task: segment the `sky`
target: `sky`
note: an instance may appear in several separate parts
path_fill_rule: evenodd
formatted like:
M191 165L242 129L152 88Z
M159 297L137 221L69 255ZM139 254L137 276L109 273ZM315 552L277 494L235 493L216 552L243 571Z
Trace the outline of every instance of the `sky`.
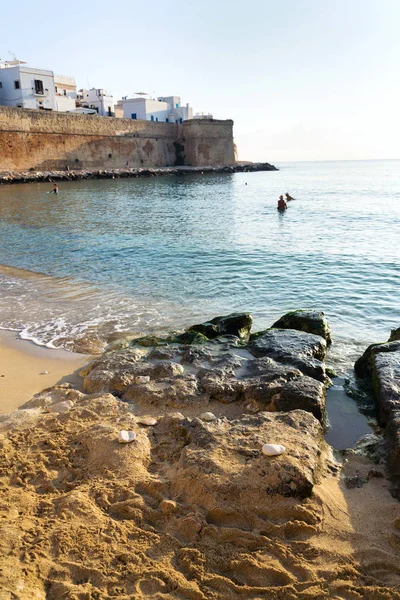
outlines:
M0 59L8 60L13 58L27 61L30 66L50 69L59 74L75 76L78 87L107 88L116 100L142 90L156 96L179 95L184 103L189 102L196 112L211 112L215 118L234 120L234 135L241 160L278 162L310 160L386 159L400 158L400 34L400 0L278 0L211 0L179 2L125 0L86 2L74 0L61 4L44 0L39 4L24 0L2 6L1 16Z

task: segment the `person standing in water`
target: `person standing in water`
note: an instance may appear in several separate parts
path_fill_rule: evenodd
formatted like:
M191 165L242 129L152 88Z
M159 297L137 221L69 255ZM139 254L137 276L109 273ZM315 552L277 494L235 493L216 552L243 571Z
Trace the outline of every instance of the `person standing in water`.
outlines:
M294 198L288 193L285 194L286 198L286 202L288 202L294 200Z
M53 193L57 195L58 195L58 186L55 182L53 185L53 190L49 193Z
M282 195L279 198L277 206L277 210L282 211L286 210L287 208L287 204Z

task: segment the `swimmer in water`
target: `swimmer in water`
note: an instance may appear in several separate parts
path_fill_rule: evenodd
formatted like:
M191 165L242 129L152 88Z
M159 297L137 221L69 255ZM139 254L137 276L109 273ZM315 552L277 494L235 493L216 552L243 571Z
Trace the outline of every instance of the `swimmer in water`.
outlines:
M53 185L53 190L50 192L48 193L53 193L57 195L58 193L58 186L55 182Z
M286 202L288 202L294 200L294 198L288 193L285 194L286 198Z
M279 198L277 206L277 210L282 211L286 210L287 208L287 204L282 195Z

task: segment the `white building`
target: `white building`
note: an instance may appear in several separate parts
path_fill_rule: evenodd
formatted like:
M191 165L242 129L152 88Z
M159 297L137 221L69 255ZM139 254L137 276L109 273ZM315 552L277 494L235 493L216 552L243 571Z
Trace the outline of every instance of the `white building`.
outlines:
M25 62L17 60L0 62L0 105L19 107L30 109L40 109L66 112L76 110L76 85L73 77L69 77L54 75L53 71L28 67Z
M78 106L95 111L100 116L114 116L114 103L113 96L104 89L92 88L88 90L84 89L79 90L78 95Z
M56 110L54 75L52 71L27 67L25 62L17 60L0 62L0 105L36 109Z
M74 78L69 76L64 76L55 74L54 77L56 104L56 110L63 112L76 112L76 104L77 96L76 83Z
M159 97L155 99L148 98L148 94L138 93L136 97L129 99L125 97L117 103L117 107L122 109L124 118L172 123L181 123L186 120L192 119L193 113L193 109L187 104L182 107L180 97L176 96L166 97Z

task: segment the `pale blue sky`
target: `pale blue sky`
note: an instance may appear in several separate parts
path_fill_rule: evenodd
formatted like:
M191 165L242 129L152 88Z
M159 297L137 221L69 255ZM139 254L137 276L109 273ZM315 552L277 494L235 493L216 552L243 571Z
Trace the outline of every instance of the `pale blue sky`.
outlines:
M235 122L234 132L241 159L269 161L382 158L400 158L400 89L399 74L400 52L400 0L272 0L180 2L140 2L129 0L85 2L69 1L62 7L48 0L44 0L39 4L23 0L3 7L1 17L0 59L10 59L9 50L33 66L52 69L57 73L75 76L78 87L104 87L112 92L116 99L139 90L160 95L179 95L197 111L211 111L216 118L232 118Z

